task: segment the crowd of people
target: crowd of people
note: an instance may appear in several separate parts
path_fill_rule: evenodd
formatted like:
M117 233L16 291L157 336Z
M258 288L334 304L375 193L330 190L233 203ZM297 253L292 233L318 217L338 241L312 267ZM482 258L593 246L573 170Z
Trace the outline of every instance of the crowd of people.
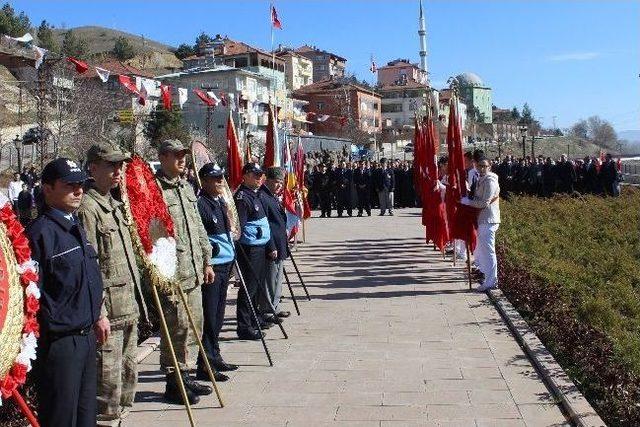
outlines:
M66 157L49 162L42 171L42 202L37 216L27 226L33 259L40 266L39 285L41 295L39 316L40 336L34 370L35 385L38 396L38 417L42 426L117 426L133 405L137 381L136 353L139 322L144 321L148 312L142 287L141 270L130 232L130 221L117 190L123 178L123 167L131 156L113 143L102 142L89 148L85 169ZM174 226L177 254L176 274L173 280L183 291L187 302L183 305L175 292L160 293L160 305L175 354L175 361L166 336L161 334L160 365L166 381L164 397L168 402L182 404L181 378L189 404L197 404L199 396L212 394L206 362L212 367L216 382L229 379L223 372L239 369L222 357L219 337L223 322L232 267L237 263L244 285L240 287L236 307L236 331L239 338L245 340L263 340L265 329L282 322L291 314L281 306L283 261L290 256L285 213L280 198L285 176L283 169L277 167L264 170L257 164L247 164L243 169L243 180L232 200L225 200L225 171L216 164L206 164L198 172L201 188L197 196L188 180L187 160L189 149L178 140L166 140L159 145L158 154L160 166L155 176ZM193 330L189 327L188 307L200 333L206 356L199 354ZM235 204L239 224L233 222L229 203Z
M492 171L498 175L503 197L508 197L510 193L533 195L544 197L548 197L554 194L572 194L576 192L583 194L591 194L611 196L618 196L620 192L620 187L623 177L618 165L613 159L610 153L602 159L588 156L574 161L568 159L566 155L561 155L559 159L541 156L516 159L512 156L508 155L501 160L497 159L492 162Z
M393 209L421 206L420 195L415 191L413 166L411 161L392 159L350 161L346 154L324 151L308 153L305 175L305 185L309 191L308 199L311 209L320 209L320 217L331 217L335 211L337 217L368 214L374 209L380 209L379 215L393 215ZM583 159L570 160L563 154L558 160L542 156L517 159L510 155L490 160L490 171L498 175L502 198L507 198L512 194L549 197L555 194L589 194L618 197L623 176L611 155L607 154L603 159L588 156ZM447 159L445 155L439 159L439 175L445 175ZM465 162L468 169L473 160L474 152L468 151L465 155ZM477 150L474 155L485 157L483 151Z

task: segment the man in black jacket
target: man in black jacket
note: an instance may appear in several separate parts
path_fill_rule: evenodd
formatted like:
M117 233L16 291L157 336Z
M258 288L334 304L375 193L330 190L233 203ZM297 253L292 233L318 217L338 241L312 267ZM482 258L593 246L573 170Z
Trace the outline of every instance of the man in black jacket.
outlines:
M288 317L291 313L279 310L279 305L282 292L283 268L283 261L288 258L287 218L285 210L279 199L284 187L285 174L283 169L279 167L272 167L266 170L266 180L259 190L259 195L265 210L271 233L271 237L267 247L267 252L272 255L267 257L265 279L264 285L259 293L259 306L266 322L275 323L280 320L273 317L272 308L279 318Z
M379 172L378 176L377 189L379 197L380 207L380 216L383 216L387 210L389 215L393 216L394 195L395 183L395 177L394 172L391 166L384 158L381 162L382 167Z
M558 192L562 193L569 194L573 193L575 183L577 178L575 169L572 163L568 160L563 153L559 162L557 163L556 168L558 184Z
M371 178L370 171L366 169L363 161L360 161L358 167L354 173L354 182L356 187L358 204L358 217L362 217L363 211L366 211L368 216L371 216L370 192L371 182Z

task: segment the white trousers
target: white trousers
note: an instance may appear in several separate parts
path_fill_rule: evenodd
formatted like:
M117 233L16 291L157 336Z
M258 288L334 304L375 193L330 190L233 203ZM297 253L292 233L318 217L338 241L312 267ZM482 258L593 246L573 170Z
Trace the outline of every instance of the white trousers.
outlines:
M478 232L476 249L474 252L479 269L485 276L485 280L482 286L489 287L495 287L497 283L497 261L495 247L495 239L499 224L491 224L483 223L478 225Z
M466 249L466 242L463 240L456 239L454 244L454 248L456 255L457 260L459 260L463 262L466 262L467 258Z

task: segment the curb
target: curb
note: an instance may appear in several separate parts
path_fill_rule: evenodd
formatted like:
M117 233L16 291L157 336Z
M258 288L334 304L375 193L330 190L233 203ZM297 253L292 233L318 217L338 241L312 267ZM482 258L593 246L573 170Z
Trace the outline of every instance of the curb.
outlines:
M488 292L488 296L504 319L519 343L524 349L547 385L558 400L574 424L580 427L600 427L606 425L547 349L519 313L507 299L501 290L493 289Z
M143 342L138 345L137 350L136 359L136 363L140 363L148 356L159 347L160 339L159 337L154 336L147 339Z

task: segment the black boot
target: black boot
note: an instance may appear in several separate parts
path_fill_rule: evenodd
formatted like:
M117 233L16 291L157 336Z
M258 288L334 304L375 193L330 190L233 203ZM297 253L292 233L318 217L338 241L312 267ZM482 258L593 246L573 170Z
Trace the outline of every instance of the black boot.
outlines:
M205 381L209 382L211 380L208 373L205 368L198 367L196 374L196 379L200 381ZM213 369L214 378L216 382L226 382L229 378L228 376L217 371ZM210 361L210 364L213 365L212 361Z
M184 404L183 398L178 384L174 373L166 374L166 386L165 390L164 397L169 403L180 404ZM185 385L185 389L187 397L189 404L193 405L199 402L200 398L195 394Z
M212 394L213 390L210 386L204 385L197 382L186 372L183 375L183 380L187 389L191 390L195 394L200 396Z

